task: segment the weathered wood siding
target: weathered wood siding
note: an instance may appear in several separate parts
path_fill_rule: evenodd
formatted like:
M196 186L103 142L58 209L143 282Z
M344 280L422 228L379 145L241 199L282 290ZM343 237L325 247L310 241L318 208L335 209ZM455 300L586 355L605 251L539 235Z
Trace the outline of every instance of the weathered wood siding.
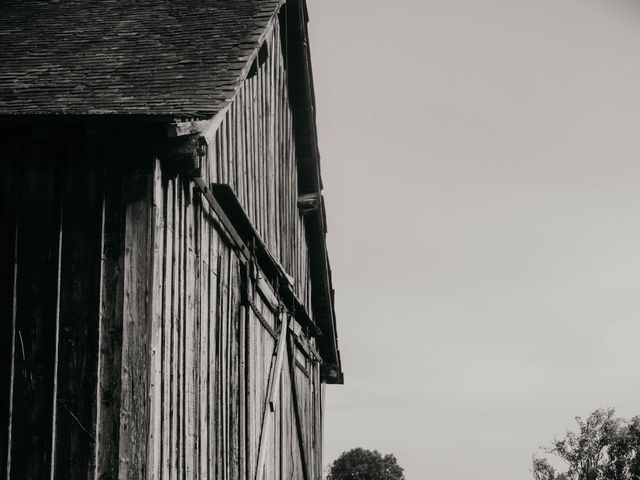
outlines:
M252 479L321 479L321 403L320 362L314 339L296 322L254 265L238 255L216 223L214 213L194 189L188 171L169 168L158 130L144 125L114 133L87 134L87 125L76 124L41 127L29 124L4 128L0 156L0 241L1 469L6 478L75 478ZM208 137L200 168L206 182L229 183L272 254L293 278L295 292L311 315L309 257L303 221L297 207L297 170L293 127L278 23L276 19L252 71ZM261 471L256 471L262 448L264 461Z
M1 462L2 475L11 478L91 478L98 464L117 465L117 438L113 425L119 425L121 372L122 316L125 308L123 268L125 261L123 238L125 231L124 216L130 196L122 180L136 176L133 166L143 155L137 150L135 137L125 138L129 143L106 137L87 137L82 126L44 127L28 125L5 126L1 140L4 147L0 156L1 200L0 250L2 265L0 280L2 344ZM96 438L103 439L100 449L96 449Z
M310 310L311 295L308 251L302 217L297 209L298 181L292 113L288 97L284 55L281 44L279 22L273 21L271 33L267 36L253 68L226 112L209 145L209 157L212 169L207 172L209 181L230 184L268 247L296 282L296 292Z
M273 370L278 334L288 313L276 302L270 305L257 291L256 282L209 218L215 215L183 175L163 181L159 162L154 181L153 275L151 351L150 434L149 462L153 478L208 478L230 479L255 477L264 415L273 415L263 478L317 479L321 477L321 439L319 358L312 338L306 336L298 324L291 327L296 339L293 359L284 359L278 394L279 402L270 413L267 394ZM311 300L308 252L302 217L297 208L297 171L291 113L287 96L286 77L277 21L250 75L208 139L206 155L201 159L200 172L206 183L229 183L270 251L294 279L296 293L310 311ZM296 420L293 392L297 393L298 424ZM303 473L303 456L307 471Z

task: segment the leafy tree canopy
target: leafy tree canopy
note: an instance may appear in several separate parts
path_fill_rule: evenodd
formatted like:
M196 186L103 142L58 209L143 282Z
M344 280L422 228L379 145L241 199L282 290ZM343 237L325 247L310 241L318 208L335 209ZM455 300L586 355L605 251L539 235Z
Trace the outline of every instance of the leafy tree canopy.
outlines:
M585 420L577 416L578 432L567 431L565 437L554 441L550 447L544 449L545 453L559 457L566 465L566 472L557 472L547 459L536 456L533 457L532 473L535 480L640 480L640 415L628 420L615 417L614 409L598 409Z
M355 448L347 452L342 453L330 466L327 480L405 480L402 468L398 465L396 457L393 454L383 455L377 451L372 451L360 448Z

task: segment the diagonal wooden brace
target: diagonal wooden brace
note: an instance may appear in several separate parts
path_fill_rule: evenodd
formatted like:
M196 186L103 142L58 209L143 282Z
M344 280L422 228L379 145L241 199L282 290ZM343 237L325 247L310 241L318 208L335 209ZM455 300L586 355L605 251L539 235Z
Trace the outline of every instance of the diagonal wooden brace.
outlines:
M289 316L285 315L281 323L278 341L275 352L275 359L272 363L271 374L270 372L266 401L264 406L260 439L258 450L258 456L255 476L255 480L263 480L264 468L268 444L267 437L271 431L275 412L275 407L279 393L280 380L285 351L287 343L287 337L289 326Z
M296 368L295 351L296 347L292 336L290 336L288 343L288 357L290 368L292 401L293 403L295 420L298 442L298 446L300 451L302 468L304 480L310 480L309 466L307 462L307 453L305 441L305 436L302 421L302 416L296 381Z

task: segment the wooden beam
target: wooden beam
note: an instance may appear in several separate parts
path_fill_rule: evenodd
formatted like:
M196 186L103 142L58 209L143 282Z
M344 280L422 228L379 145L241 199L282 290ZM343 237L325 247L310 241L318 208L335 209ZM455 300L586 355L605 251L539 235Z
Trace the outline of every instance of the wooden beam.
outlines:
M303 194L298 196L297 205L302 215L307 215L314 212L320 208L321 202L321 194L318 192L313 193Z
M208 188L196 169L193 178L197 188L205 198L218 218L221 226L227 234L231 242L241 254L241 259L246 263L255 261L266 277L274 291L278 293L284 304L298 322L303 326L308 328L310 334L318 337L323 333L310 317L304 305L298 298L293 289L293 279L273 256L249 219L230 186L226 184L211 184ZM250 249L248 245L254 246Z
M172 138L188 135L193 135L200 134L206 131L212 120L202 120L183 122L177 122L171 123L167 125L167 135Z
M279 300L274 293L273 289L269 283L264 278L260 272L258 272L255 282L258 291L261 296L268 304L271 309L275 311L279 306Z
M151 393L149 389L150 348L151 328L150 305L151 297L148 292L149 280L152 273L154 220L149 206L153 200L153 176L141 173L127 177L125 192L130 198L125 210L123 281L124 285L121 364L121 392L119 442L119 469L118 478L146 478L149 470L147 443L150 431L150 409Z
M240 203L230 185L222 183L215 183L210 186L211 192L219 204L224 210L227 217L233 220L233 225L244 242L248 245L254 245L255 247L253 252L259 265L265 272L267 276L277 276L279 280L280 284L286 284L293 285L294 279L285 270L282 266L271 253L253 225L249 217Z

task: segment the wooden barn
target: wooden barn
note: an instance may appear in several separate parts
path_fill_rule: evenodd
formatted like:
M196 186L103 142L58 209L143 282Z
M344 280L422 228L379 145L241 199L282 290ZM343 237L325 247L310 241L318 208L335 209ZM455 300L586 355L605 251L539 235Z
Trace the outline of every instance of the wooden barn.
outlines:
M0 5L0 467L6 479L206 479L227 480L320 479L322 475L323 384L343 383L326 240L326 223L315 122L315 107L305 0L1 0Z

